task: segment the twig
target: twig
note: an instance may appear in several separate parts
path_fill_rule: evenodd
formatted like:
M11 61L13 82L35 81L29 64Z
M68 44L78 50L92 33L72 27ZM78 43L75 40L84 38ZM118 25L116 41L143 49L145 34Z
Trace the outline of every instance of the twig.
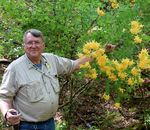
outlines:
M83 121L86 127L92 129L90 130L94 130L91 125L90 123L89 123L81 117L81 115L75 111L74 111L78 117L79 117L81 121Z
M71 98L75 99L84 91L90 87L85 87L93 80L89 80L87 83L82 86L73 94L72 93L72 97ZM69 101L59 106L59 108L62 108L70 103L70 99Z

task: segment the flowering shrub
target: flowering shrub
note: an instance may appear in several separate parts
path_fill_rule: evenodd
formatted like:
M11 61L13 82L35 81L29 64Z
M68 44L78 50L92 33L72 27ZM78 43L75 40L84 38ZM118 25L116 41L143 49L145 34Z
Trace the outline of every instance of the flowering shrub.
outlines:
M106 80L105 92L103 96L103 97L105 100L109 100L110 96L111 95L113 91L113 97L115 100L117 104L124 98L129 98L130 96L129 94L133 93L136 88L140 87L144 80L142 79L141 75L141 71L144 69L150 69L150 55L149 55L147 50L145 49L143 49L139 52L138 57L139 58L134 61L133 60L128 58L124 59L121 59L120 61L113 59L109 59L106 53L105 52L104 48L100 47L100 45L98 42L92 41L90 42L88 42L84 45L82 54L80 54L80 56L84 55L92 57L95 61L93 67L92 64L94 63L90 63L88 62L85 64L80 66L84 71L83 73L86 78L94 79L98 79L101 80L98 75L102 75L105 76Z
M145 47L142 43L143 42L142 37L144 36L142 30L144 26L138 20L134 20L127 24L130 26L127 28L123 28L123 34L124 32L128 35L127 39L132 47L134 48L134 46L139 48L136 53L135 57L130 56L130 57L131 58L127 57L120 59L115 58L115 56L109 57L106 52L104 47L103 46L105 43L103 43L103 37L101 43L98 42L94 40L90 40L90 41L85 43L81 52L78 57L86 56L91 57L95 60L91 63L87 62L86 64L80 66L82 69L82 74L83 74L85 78L87 78L95 80L101 80L102 77L105 78L105 83L103 97L107 102L110 98L114 100L115 102L114 106L117 108L121 108L120 104L122 100L131 98L131 94L136 94L136 90L140 87L141 87L144 81L143 76L142 78L141 72L146 69L146 70L150 70L150 56L147 49ZM115 0L110 0L109 5L113 10L119 8L120 4ZM105 17L106 14L104 9L98 7L97 12L100 17ZM103 33L107 32L101 28L97 26L87 32L91 34L95 31L103 31ZM134 6L135 2L136 1L130 1L130 5ZM132 36L135 38L130 38L130 36ZM109 43L108 40L106 43Z

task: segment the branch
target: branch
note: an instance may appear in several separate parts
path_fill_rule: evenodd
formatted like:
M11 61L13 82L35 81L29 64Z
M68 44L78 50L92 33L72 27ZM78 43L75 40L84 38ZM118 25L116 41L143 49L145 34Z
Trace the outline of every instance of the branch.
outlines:
M72 99L74 99L74 100L83 92L90 87L86 87L92 80L93 79L89 80L88 81L88 82L82 86L72 95ZM70 104L70 100L65 103L59 106L59 109L62 108L67 105ZM72 101L72 100L71 99L71 101Z
M86 127L92 129L90 130L94 130L90 124L91 123L85 122L87 121L83 119L80 114L75 111L74 111L78 117L79 117L81 121L83 121Z

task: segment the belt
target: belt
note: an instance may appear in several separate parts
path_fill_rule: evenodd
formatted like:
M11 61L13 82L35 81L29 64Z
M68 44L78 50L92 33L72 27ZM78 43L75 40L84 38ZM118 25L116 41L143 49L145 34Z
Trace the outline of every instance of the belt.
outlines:
M51 118L45 121L34 122L26 121L21 121L20 123L35 124L40 124L47 123L49 121L54 120L54 118Z

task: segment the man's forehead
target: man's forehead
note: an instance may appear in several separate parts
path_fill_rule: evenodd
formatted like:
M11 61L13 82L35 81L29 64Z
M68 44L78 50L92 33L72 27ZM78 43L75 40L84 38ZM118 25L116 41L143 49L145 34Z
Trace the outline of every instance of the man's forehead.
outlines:
M37 42L44 43L41 37L36 37L31 34L27 34L24 40L24 42L25 44L31 42Z
M26 40L31 39L37 39L42 40L42 38L41 37L37 37L30 33L28 33L25 38Z

